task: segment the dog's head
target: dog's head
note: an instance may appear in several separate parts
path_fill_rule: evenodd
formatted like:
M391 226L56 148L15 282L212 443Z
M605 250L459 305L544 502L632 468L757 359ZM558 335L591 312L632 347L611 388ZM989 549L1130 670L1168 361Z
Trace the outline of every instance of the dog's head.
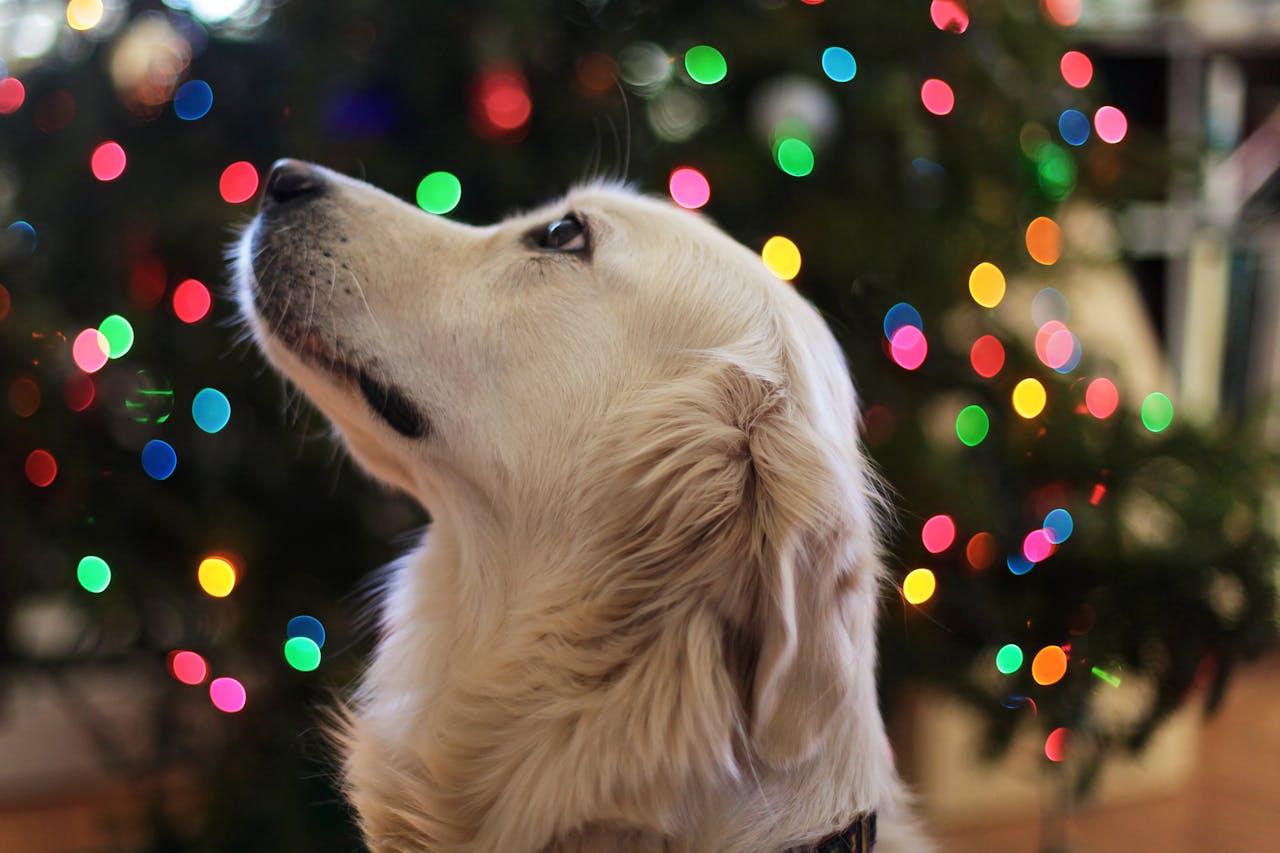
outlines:
M849 689L854 656L874 652L850 647L850 635L870 641L868 625L849 629L845 595L873 595L875 568L870 480L857 445L855 399L841 350L815 310L763 267L759 258L700 216L624 190L596 186L573 191L562 201L491 226L471 227L428 214L363 183L297 161L280 161L268 177L262 209L237 248L236 276L243 308L268 357L323 410L370 473L421 499L440 525L520 533L533 551L546 541L593 554L601 574L578 579L579 589L634 597L627 625L639 608L659 610L664 596L704 602L728 633L709 639L726 659L738 641L750 650L730 670L741 688L757 752L780 763L805 756ZM524 595L564 580L545 577L510 579Z

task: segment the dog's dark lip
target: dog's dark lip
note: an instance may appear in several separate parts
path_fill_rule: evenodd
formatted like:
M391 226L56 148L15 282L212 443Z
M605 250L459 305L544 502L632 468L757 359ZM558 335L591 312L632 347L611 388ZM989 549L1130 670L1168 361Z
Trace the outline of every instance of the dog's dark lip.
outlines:
M382 417L385 422L402 435L408 438L421 438L428 433L428 423L414 404L394 387L386 384L373 377L366 370L360 370L358 378L359 388L367 403Z

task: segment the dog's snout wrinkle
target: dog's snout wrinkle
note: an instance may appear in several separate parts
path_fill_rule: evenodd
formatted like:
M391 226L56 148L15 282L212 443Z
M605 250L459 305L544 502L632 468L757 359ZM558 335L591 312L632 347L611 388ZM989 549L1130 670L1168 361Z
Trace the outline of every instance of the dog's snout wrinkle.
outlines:
M308 164L293 159L280 159L274 163L268 177L262 204L264 210L272 206L309 199L321 195L325 187L325 182L318 170Z

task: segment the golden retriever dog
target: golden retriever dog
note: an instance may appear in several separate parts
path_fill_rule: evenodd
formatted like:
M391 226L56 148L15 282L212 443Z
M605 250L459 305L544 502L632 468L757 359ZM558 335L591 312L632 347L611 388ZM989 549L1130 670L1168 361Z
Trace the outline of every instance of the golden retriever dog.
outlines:
M542 209L484 228L429 215L364 183L287 159L273 166L259 213L235 249L234 272L245 315L266 356L327 415L355 458L376 478L419 500L433 520L421 546L396 565L382 593L377 653L345 710L339 738L346 790L371 850L466 853L570 853L574 851L741 853L823 850L923 850L877 707L875 628L884 577L877 542L878 491L857 440L858 406L842 351L815 309L703 216L617 188L588 186Z

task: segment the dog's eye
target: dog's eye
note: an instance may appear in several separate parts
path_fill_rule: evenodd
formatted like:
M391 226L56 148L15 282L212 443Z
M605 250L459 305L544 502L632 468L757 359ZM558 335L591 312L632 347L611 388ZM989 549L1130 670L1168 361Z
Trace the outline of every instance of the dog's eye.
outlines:
M542 248L554 251L567 252L581 252L587 250L587 236L586 229L582 221L574 214L568 214L560 219L550 223L537 239L537 244Z

